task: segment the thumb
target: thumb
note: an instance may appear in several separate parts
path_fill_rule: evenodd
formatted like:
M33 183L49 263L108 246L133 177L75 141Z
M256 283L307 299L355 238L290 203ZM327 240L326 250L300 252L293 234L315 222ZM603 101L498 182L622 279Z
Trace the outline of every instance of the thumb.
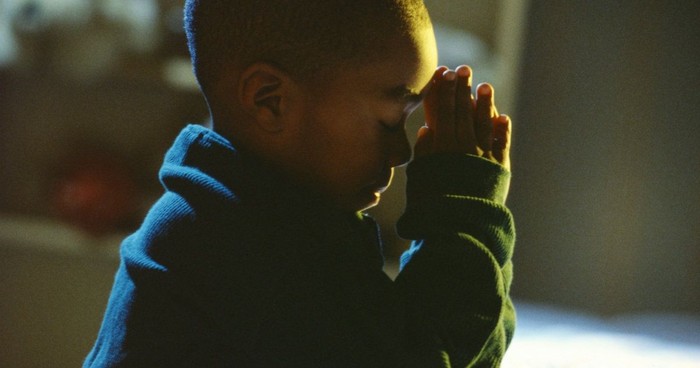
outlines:
M492 150L493 156L499 164L503 165L506 169L510 170L510 159L511 135L512 123L510 117L507 115L503 114L494 119Z
M421 157L432 153L433 149L433 133L431 129L426 126L422 126L418 131L417 139L414 150L414 158Z

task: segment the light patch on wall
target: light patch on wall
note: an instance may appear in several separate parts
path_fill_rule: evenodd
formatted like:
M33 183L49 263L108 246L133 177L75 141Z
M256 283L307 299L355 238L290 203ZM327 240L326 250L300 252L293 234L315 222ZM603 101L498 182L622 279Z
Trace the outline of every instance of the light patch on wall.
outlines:
M8 65L15 61L18 55L18 45L12 27L8 0L0 0L0 68L6 65Z
M439 23L435 23L434 28L438 49L439 64L454 68L462 64L470 65L474 70L474 85L487 81L494 84L498 84L497 78L495 58L489 50L485 42L473 34L468 32Z
M173 58L164 63L162 70L163 79L171 86L178 89L196 91L199 87L196 79L194 75L190 59L186 58Z

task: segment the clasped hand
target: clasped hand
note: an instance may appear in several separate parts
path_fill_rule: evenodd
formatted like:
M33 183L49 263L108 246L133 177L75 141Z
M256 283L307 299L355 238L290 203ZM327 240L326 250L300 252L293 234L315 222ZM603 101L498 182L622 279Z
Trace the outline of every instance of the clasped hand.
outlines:
M510 160L509 156L511 135L511 122L509 116L498 113L494 100L494 88L489 84L485 83L478 85L476 97L472 95L472 69L464 65L453 70L443 67L437 68L431 80L424 90L425 95L424 106L427 124L419 129L415 150L415 157L417 158L434 153L462 153L480 156L499 164L510 170Z

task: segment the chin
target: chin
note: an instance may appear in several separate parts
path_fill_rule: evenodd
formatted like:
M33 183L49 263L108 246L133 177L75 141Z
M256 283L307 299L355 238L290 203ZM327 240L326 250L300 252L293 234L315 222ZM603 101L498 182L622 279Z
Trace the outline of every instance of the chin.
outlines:
M376 206L379 204L383 190L377 190L373 191L365 190L366 191L356 192L354 195L350 196L337 197L333 202L336 208L344 211L357 212L364 211Z
M381 193L379 192L375 192L372 199L364 204L359 206L361 208L359 208L354 211L365 211L370 209L378 205L380 201L381 197Z

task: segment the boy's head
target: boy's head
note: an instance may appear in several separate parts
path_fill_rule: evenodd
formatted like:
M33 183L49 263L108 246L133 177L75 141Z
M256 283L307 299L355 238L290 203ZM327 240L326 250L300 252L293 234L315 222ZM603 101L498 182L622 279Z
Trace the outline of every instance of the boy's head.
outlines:
M365 63L372 57L385 50L390 38L400 32L408 34L418 26L430 22L422 0L187 0L185 7L186 30L196 75L203 89L208 90L221 78L221 73L244 68L254 62L265 61L272 63L299 78L306 78L322 70L351 59Z
M436 48L429 16L421 0L187 0L185 7L185 27L196 75L210 108L215 128L239 147L250 151L273 164L293 180L317 194L324 196L343 209L359 210L376 204L380 193L389 183L393 167L404 164L411 156L403 125L407 116L420 102L420 91L429 80L436 65Z

